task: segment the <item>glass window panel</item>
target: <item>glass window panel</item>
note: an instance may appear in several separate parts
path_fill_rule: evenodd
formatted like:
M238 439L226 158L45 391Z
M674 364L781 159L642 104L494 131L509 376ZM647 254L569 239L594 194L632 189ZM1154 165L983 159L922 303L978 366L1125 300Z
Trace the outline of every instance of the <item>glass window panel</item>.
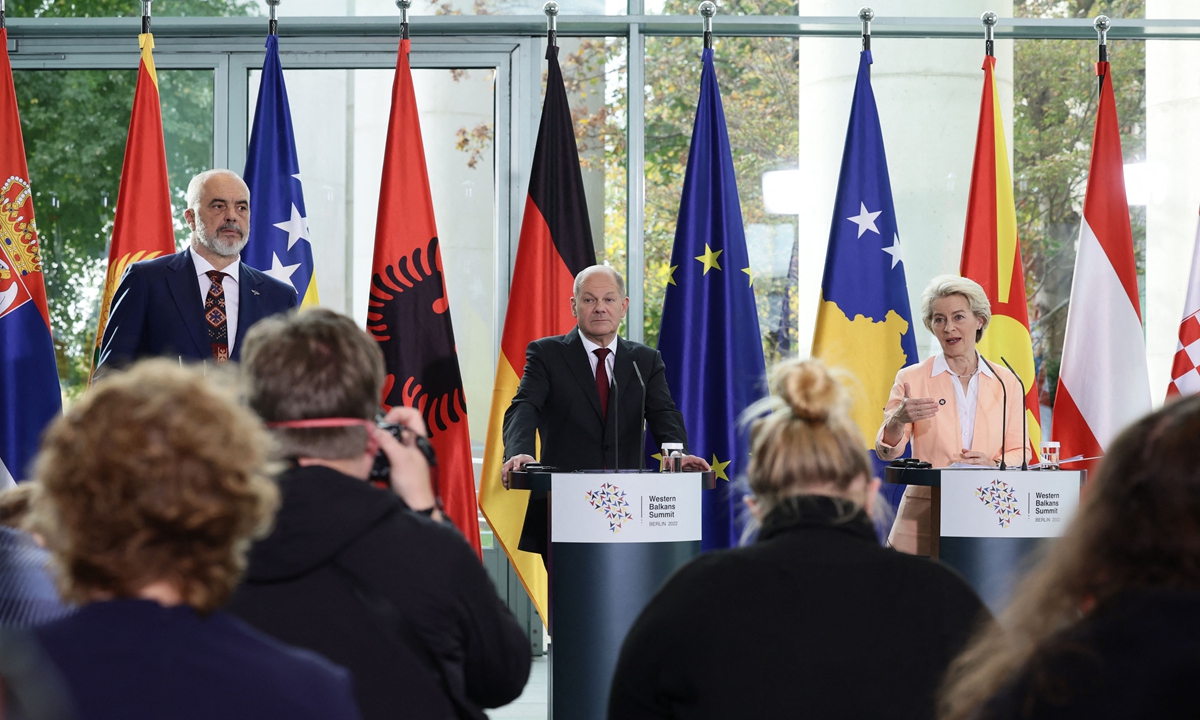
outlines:
M18 70L14 74L44 260L46 283L60 376L68 395L76 395L86 387L117 195L136 78L136 70L86 70L46 71ZM188 237L182 218L187 183L194 174L211 166L213 145L213 73L208 70L158 70L166 153L174 207L177 245Z
M542 14L545 0L416 0L410 9L410 16L433 15L458 15L489 14L493 15ZM289 0L280 7L280 17L290 16L398 16L398 10L392 0ZM560 15L621 15L626 13L626 0L571 0L560 4ZM268 7L265 0L252 0L260 15L268 15Z
M481 455L495 370L496 191L494 158L495 76L492 69L462 68L412 70L446 281L474 446ZM365 325L375 237L375 226L394 69L313 70L293 69L285 72L314 253L315 270L322 305L351 314L361 325ZM247 122L252 120L261 71L253 70L250 76Z
M141 15L140 3L132 0L70 0L70 2L37 0L9 0L6 9L8 17L136 17ZM152 11L154 16L168 17L191 16L240 16L254 13L261 0L155 0Z

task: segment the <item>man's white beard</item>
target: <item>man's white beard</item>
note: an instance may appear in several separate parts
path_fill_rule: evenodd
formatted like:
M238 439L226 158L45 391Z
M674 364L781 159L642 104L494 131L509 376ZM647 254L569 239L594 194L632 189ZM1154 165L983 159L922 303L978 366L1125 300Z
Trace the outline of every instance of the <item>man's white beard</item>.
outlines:
M219 256L226 258L231 258L238 255L248 242L248 234L243 236L239 241L227 242L220 235L223 226L219 227L211 238L207 235L203 224L197 223L193 235L193 242L197 242Z

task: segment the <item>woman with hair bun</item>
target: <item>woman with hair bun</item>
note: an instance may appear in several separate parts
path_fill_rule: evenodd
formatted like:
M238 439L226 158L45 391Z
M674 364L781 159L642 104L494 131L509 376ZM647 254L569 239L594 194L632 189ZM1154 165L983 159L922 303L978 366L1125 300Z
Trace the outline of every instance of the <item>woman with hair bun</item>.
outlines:
M939 716L946 720L1018 718L1093 719L1122 718L1196 718L1200 710L1200 566L1200 472L1196 471L1195 449L1200 433L1200 397L1192 396L1169 404L1129 426L1110 446L1074 520L1043 561L1021 584L1000 621L983 633L951 667Z
M754 544L698 557L672 576L635 622L622 647L610 694L609 719L762 717L933 718L936 689L951 659L965 646L975 626L991 616L965 581L937 562L880 547L870 513L878 492L861 434L849 416L846 391L819 360L782 362L771 374L771 395L746 411L752 418L748 509L761 526Z

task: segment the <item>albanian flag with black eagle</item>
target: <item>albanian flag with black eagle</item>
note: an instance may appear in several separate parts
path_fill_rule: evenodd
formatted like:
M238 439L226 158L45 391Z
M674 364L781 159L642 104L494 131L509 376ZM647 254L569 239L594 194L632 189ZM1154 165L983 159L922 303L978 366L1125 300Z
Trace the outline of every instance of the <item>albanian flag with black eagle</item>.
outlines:
M387 372L382 401L385 408L401 405L420 409L438 457L437 489L445 505L445 512L477 552L481 549L467 413L447 294L409 59L410 39L400 41L382 175L368 312L367 330L379 343L384 354Z

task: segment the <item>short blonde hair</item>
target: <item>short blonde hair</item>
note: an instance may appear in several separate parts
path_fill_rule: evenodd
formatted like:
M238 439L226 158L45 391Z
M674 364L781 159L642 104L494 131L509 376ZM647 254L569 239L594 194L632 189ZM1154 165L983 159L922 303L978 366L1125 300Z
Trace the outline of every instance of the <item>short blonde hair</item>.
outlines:
M977 332L975 341L980 342L984 330L988 327L992 315L989 300L982 286L970 279L954 275L945 274L933 278L923 292L921 300L921 312L925 327L932 333L933 302L954 295L961 295L967 300L969 308L974 316L983 320L983 324Z
M784 361L773 368L770 383L770 395L745 411L751 415L770 410L769 414L751 424L751 457L747 474L749 483L764 517L784 498L805 493L808 488L831 487L843 492L858 478L871 478L871 468L862 434L849 415L848 393L819 359Z
M271 439L253 413L236 402L237 384L230 373L224 388L199 370L161 359L139 362L125 372L107 375L51 425L44 436L34 472L38 487L33 497L29 527L44 537L58 569L60 593L69 601L85 603L98 596L131 597L151 582L166 581L178 590L184 602L204 614L217 608L230 596L240 577L251 538L267 532L279 499L277 488L265 473ZM210 368L209 376L225 375Z

